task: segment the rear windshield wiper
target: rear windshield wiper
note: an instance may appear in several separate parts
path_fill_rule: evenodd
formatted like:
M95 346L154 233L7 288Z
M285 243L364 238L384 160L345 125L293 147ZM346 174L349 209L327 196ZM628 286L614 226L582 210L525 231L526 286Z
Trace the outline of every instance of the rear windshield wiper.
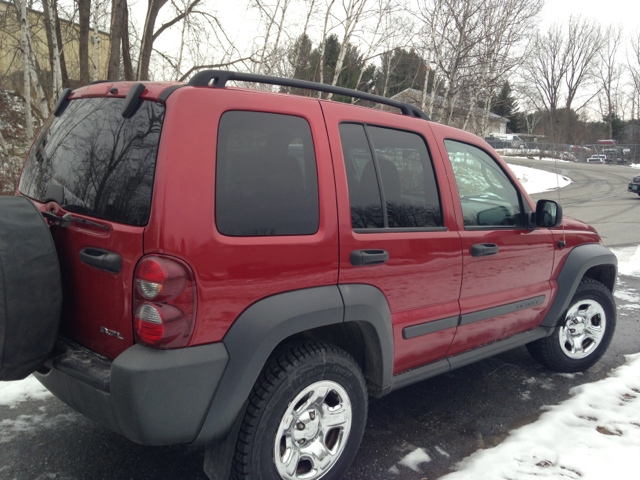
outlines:
M72 221L89 225L108 230L109 227L92 221L77 217L75 217L68 213L60 217L52 213L48 212L42 212L42 216L52 222L57 223L60 227L66 228L70 225Z

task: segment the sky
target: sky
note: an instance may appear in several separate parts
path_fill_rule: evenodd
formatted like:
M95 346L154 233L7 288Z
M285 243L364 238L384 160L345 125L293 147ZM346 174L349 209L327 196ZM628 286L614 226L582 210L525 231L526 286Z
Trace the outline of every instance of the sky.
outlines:
M541 16L542 24L541 26L545 27L557 20L567 20L571 14L580 14L585 17L597 19L602 25L622 25L625 34L630 34L637 31L640 32L640 3L636 0L547 0Z

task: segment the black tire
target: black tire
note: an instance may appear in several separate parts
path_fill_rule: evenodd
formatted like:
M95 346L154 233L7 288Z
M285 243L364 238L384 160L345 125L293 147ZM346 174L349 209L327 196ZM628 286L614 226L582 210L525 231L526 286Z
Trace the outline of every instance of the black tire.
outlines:
M56 250L47 224L34 204L26 197L0 197L0 380L19 380L36 371L45 361L53 349L57 337L62 303L62 292L60 272Z
M528 344L527 348L532 357L544 365L553 370L566 373L585 371L599 361L606 351L614 334L616 325L616 305L612 294L601 282L588 278L583 278L578 287L571 301L568 309L563 315L552 335ZM582 332L588 332L583 337Z
M359 366L348 354L334 346L319 342L310 341L283 348L267 362L252 391L236 445L231 478L235 480L266 480L286 478L278 474L278 468L284 468L287 453L304 448L305 442L310 446L324 445L329 452L333 448L337 455L329 457L332 463L323 472L312 478L328 480L341 478L348 469L359 447L365 427L368 404L366 383ZM322 422L333 413L326 414L327 409L332 408L345 411L349 400L351 409L351 421L345 441L344 436L347 426L335 427L324 432ZM314 409L310 402L314 389L316 385L339 385L342 393L329 389L319 409ZM305 460L302 452L298 461L288 463L301 471L313 471L316 466L315 461ZM284 428L285 416L292 419L291 428ZM297 435L301 437L291 449L286 445L295 441ZM276 440L281 433L276 454ZM326 412L316 416L315 412Z

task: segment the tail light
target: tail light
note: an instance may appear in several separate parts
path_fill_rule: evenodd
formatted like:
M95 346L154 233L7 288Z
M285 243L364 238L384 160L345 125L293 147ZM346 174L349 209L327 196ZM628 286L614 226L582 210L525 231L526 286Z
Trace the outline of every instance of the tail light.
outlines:
M194 278L190 268L183 262L177 259L161 256L149 256L141 260L137 266L134 275L134 293L133 297L134 329L135 339L139 343L158 348L174 348L183 346L187 344L193 331L197 302L197 298Z

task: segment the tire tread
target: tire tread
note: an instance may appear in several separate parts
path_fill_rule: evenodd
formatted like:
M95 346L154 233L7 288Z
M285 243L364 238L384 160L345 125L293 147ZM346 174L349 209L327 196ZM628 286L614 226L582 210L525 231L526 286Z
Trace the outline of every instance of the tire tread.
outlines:
M307 362L319 356L336 355L355 363L351 356L342 350L330 344L318 341L309 340L302 343L287 344L275 352L265 365L257 380L250 394L247 407L238 436L232 464L231 479L236 480L254 479L251 473L250 464L250 453L253 447L252 442L263 412L267 404L276 390L287 378L289 374ZM356 369L354 372L366 392L366 382L360 369ZM365 410L366 408L366 394L365 396Z

